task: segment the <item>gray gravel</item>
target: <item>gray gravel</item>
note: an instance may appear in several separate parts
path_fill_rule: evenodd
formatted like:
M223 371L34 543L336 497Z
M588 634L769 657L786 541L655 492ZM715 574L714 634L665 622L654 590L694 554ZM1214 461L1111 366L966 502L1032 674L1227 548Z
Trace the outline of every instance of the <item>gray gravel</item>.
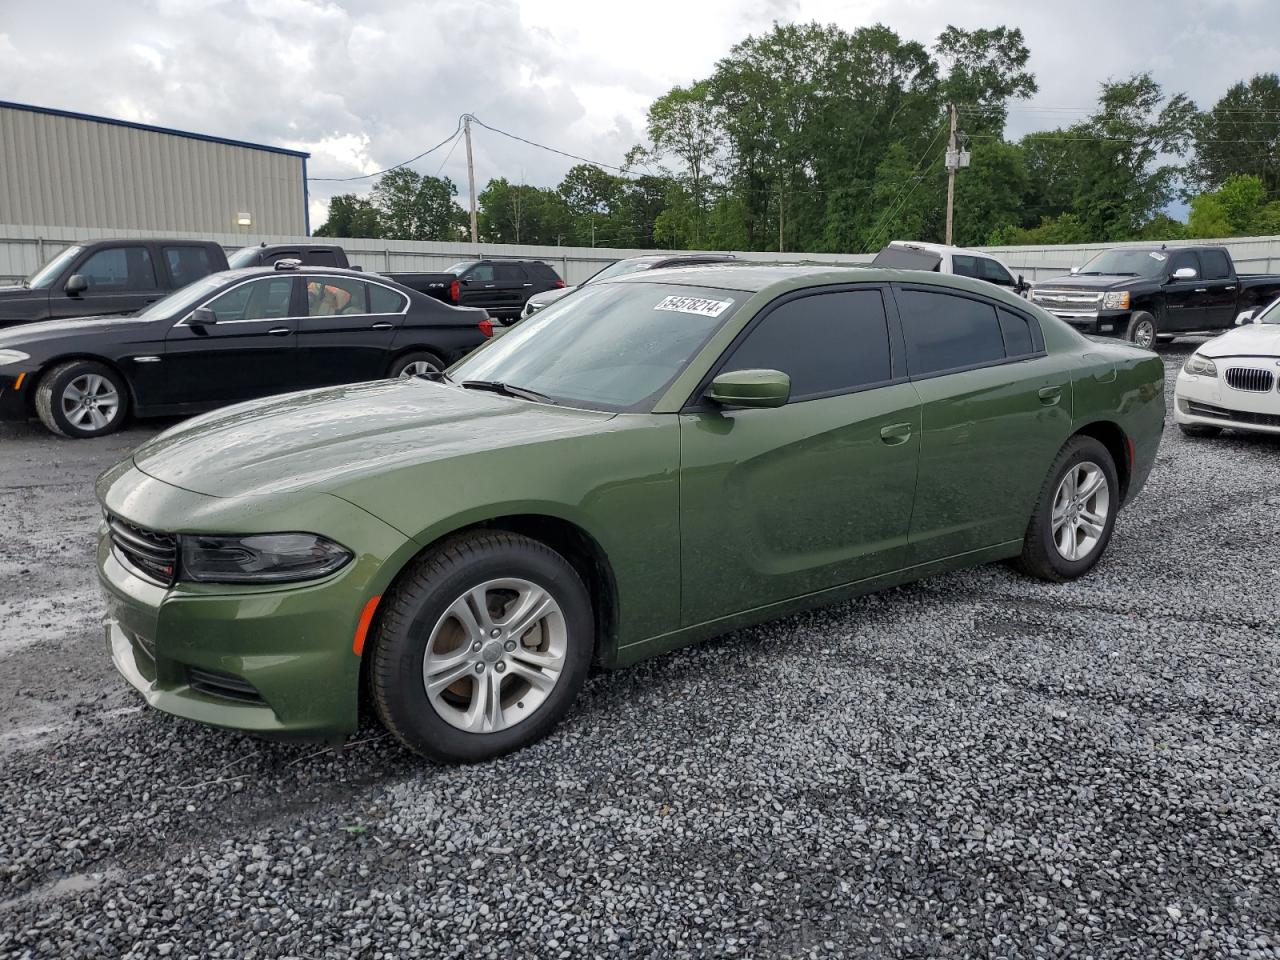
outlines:
M30 428L0 427L0 625L1 694L0 954L7 956L432 957L722 956L849 957L1271 957L1280 954L1280 641L1274 619L1280 573L1280 440L1243 436L1188 442L1170 425L1147 493L1122 515L1108 556L1089 579L1063 587L1027 581L999 565L952 575L749 630L617 674L594 676L573 715L545 742L504 760L469 768L422 767L370 724L344 753L257 741L143 711L111 675L99 635L89 544L96 518L88 480L145 431L100 444L57 444ZM1189 349L1180 344L1164 352L1171 375Z

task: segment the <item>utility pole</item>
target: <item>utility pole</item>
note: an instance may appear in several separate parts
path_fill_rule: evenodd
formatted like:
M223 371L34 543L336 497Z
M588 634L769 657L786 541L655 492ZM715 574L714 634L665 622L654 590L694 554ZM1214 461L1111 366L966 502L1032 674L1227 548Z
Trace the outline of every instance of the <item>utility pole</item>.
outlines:
M781 184L779 186L779 253L784 252L784 247L783 196Z
M464 115L464 131L466 143L466 148L470 197L470 234L472 244L478 243L478 235L475 178L470 123L471 119L470 115Z
M950 117L950 135L947 153L946 162L948 173L948 181L946 215L945 242L948 246L952 244L955 182L957 169L959 164L957 140L957 112L954 102L949 105Z

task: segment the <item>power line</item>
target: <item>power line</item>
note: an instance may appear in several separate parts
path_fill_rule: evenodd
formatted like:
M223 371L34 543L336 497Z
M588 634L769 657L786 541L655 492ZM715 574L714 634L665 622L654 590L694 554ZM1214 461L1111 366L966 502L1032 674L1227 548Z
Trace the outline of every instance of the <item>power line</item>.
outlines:
M462 118L459 117L454 131L449 137L412 158L382 170L366 174L348 177L308 177L308 182L351 182L363 180L383 175L392 171L409 165L441 148L457 137L462 125Z
M461 139L461 138L457 132L455 132L452 145L437 170L435 176L438 178L444 167L448 162Z
M597 161L551 147L489 125L474 115L470 115L473 122L486 129L509 138L563 157L625 174L626 168Z

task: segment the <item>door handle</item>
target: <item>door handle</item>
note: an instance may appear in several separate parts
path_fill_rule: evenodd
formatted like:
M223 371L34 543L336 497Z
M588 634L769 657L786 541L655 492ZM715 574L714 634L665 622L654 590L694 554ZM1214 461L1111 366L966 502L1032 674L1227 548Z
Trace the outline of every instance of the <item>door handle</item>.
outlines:
M273 328L268 331L269 334L275 336L282 336L290 334L292 332L290 328L279 327L277 328Z
M1207 288L1195 288L1192 292L1199 293L1203 293L1207 292Z
M1225 291L1233 291L1236 289L1235 285L1230 285L1232 286L1227 286L1222 289Z
M377 322L371 325L371 329L380 330L393 329L394 324L387 322Z
M912 427L911 423L898 423L882 427L880 431L880 436L883 442L889 445L898 445L906 442L910 439Z
M1046 405L1054 405L1060 400L1062 389L1060 386L1048 386L1039 389L1038 394L1040 401Z
M484 289L490 289L494 288L495 284L486 284Z
M522 286L526 288L531 287L534 285L531 283L524 283Z

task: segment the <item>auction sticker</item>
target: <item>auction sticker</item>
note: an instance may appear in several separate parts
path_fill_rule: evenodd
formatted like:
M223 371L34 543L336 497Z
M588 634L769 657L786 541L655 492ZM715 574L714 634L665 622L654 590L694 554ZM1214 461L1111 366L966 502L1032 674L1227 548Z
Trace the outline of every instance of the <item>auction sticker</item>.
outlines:
M1150 252L1149 256L1155 260L1163 262L1167 258L1164 254L1157 252Z
M654 310L679 312L712 317L717 317L733 304L732 300L725 301L712 299L672 295L664 298L654 306Z

